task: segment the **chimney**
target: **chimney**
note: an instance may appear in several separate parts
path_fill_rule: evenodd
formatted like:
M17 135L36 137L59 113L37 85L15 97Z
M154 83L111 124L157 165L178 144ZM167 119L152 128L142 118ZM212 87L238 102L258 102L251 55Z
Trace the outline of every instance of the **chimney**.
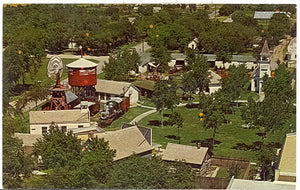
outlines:
M94 138L94 131L93 133L92 131L88 133L88 137L90 138Z
M201 147L201 142L198 142L197 145L197 149L200 149Z

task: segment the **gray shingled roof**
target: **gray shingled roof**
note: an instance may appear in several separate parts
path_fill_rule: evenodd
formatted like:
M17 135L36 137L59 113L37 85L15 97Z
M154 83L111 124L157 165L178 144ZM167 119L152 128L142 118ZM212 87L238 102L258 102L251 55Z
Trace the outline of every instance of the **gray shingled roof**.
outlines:
M207 153L208 149L207 147L202 147L199 149L195 146L182 145L180 144L168 143L166 149L163 154L162 159L168 161L182 161L186 163L202 165L202 164Z
M260 54L260 55L264 55L269 56L270 55L270 51L268 45L267 40L265 40L262 50Z

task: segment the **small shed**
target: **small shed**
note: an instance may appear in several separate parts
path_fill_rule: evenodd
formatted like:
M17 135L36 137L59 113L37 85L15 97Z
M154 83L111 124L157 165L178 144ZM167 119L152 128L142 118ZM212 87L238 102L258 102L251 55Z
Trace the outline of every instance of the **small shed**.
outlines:
M171 162L177 161L181 161L191 165L193 168L200 169L205 161L209 158L208 152L208 148L206 147L201 147L185 145L180 144L168 143L166 149L163 153L162 160L167 161L173 161Z

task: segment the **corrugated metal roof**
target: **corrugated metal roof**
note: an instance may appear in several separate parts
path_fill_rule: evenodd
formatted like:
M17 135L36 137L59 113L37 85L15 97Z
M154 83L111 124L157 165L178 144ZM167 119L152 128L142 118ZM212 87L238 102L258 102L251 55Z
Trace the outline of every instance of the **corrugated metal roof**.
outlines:
M73 109L71 110L60 110L40 111L30 111L29 114L29 118L30 124L51 124L52 122L59 123L82 123L89 122L89 112L84 110L77 109Z
M208 149L207 147L202 147L199 149L195 146L191 146L178 144L168 143L166 149L163 154L162 158L163 160L172 161L184 161L185 163L196 164L201 165L202 164L207 153Z
M271 11L255 11L254 15L254 19L271 19L274 14L275 13L277 12Z
M249 55L232 55L232 61L247 62L255 62L256 60L253 56Z
M68 104L73 101L77 99L79 97L70 91L67 91L66 93L65 91L66 99L67 104Z
M83 58L81 58L67 65L66 66L70 68L87 68L96 67L97 65L97 64L91 61L87 60Z

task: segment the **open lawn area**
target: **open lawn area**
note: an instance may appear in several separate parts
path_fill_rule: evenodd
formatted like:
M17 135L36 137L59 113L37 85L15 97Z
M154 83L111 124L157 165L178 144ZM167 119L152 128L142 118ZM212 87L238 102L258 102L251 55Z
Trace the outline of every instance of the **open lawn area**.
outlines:
M256 152L262 137L258 136L260 131L256 129L247 129L240 126L245 123L241 118L241 114L239 109L237 109L234 115L226 115L227 119L233 123L231 124L224 124L217 130L215 142L215 147L213 153L218 156L241 158L248 159L255 162L256 160ZM213 136L213 130L211 129L205 130L202 125L202 122L199 120L198 115L201 111L197 108L191 109L184 107L178 107L173 111L180 113L184 119L183 128L180 129L180 143L182 144L195 146L197 141L201 141L203 146L206 146ZM178 136L178 129L174 126L167 126L161 127L160 124L161 116L159 112L150 115L141 120L138 124L141 126L149 127L153 129L153 143L161 144L164 149L168 142L175 143L179 143ZM270 143L276 148L280 148L282 142L284 138L284 134L282 132L278 132L269 135L265 141L266 143ZM164 110L164 120L168 119L167 115L172 112L169 110ZM296 120L296 116L294 115L290 122L295 124Z
M105 128L106 131L119 130L121 128L121 124L124 122L125 123L129 123L136 117L141 114L150 110L151 109L140 107L133 107L135 108L131 108L124 114L119 118L111 123L112 124Z

